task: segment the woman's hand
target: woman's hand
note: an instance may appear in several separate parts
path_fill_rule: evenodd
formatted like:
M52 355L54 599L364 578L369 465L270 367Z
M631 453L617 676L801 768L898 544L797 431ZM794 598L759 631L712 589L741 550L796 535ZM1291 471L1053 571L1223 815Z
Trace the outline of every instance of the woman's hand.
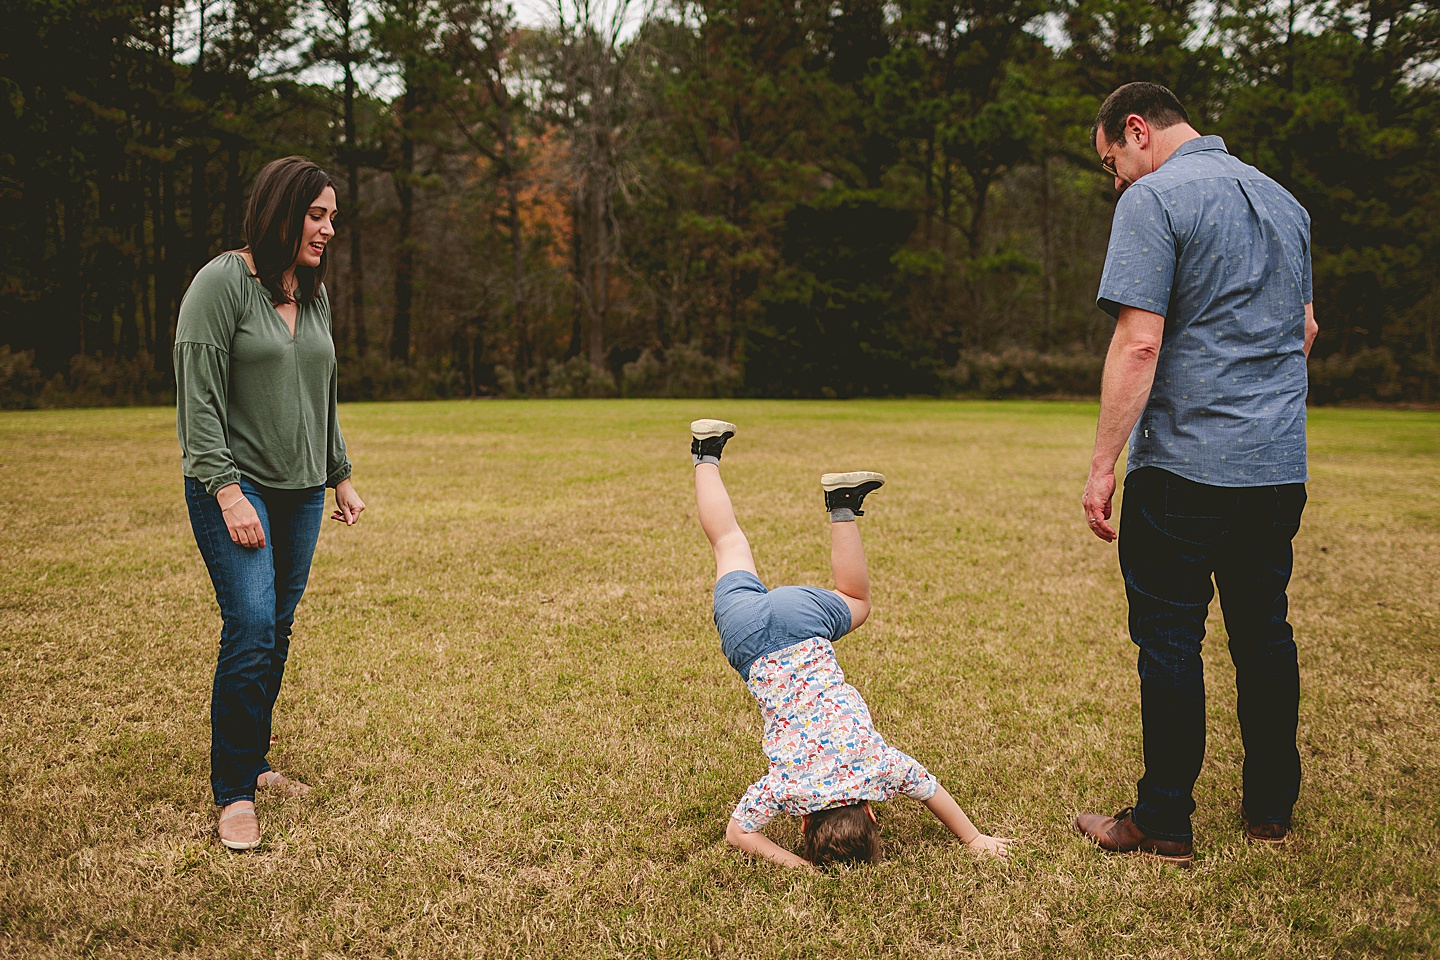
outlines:
M242 547L254 549L263 548L266 542L264 530L257 512L236 482L220 488L215 495L230 537L233 542Z
M330 515L333 520L344 522L348 526L352 526L357 522L361 514L367 507L356 491L350 479L346 478L335 487L336 510Z

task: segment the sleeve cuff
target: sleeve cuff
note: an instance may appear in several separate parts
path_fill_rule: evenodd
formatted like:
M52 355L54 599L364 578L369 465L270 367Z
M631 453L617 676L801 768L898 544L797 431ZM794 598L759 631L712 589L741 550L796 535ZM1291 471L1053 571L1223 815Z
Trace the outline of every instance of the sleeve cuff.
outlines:
M912 795L914 799L921 802L925 802L934 797L938 790L939 786L938 779L932 774L927 774L927 779L918 785L916 792Z
M239 483L241 479L241 475L238 470L233 469L216 477L204 480L204 482L208 493L212 496L216 495L220 489L231 484Z
M1148 299L1144 303L1130 302L1101 295L1096 302L1099 308L1114 319L1118 320L1121 310L1126 307L1130 307L1148 312L1157 314L1162 317L1167 316L1168 303L1160 304Z
M751 834L763 831L769 821L770 817L766 816L762 819L756 815L763 812L755 809L744 807L743 802L731 812L731 818L737 822L744 833Z
M352 473L352 465L347 461L333 470L327 477L326 486L332 488L336 487L341 482L351 477Z

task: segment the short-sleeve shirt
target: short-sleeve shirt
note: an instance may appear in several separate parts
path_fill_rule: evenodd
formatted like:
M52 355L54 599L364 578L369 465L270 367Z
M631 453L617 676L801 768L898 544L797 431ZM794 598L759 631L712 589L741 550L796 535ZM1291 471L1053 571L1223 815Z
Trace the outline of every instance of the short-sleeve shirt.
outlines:
M1203 484L1243 487L1307 481L1305 307L1312 299L1309 215L1284 187L1229 154L1221 137L1204 136L1183 143L1160 168L1127 187L1117 203L1097 304L1114 318L1125 305L1162 315L1166 322L1151 395L1130 437L1127 471L1153 465Z
M884 801L901 794L924 802L935 794L939 783L914 759L887 744L874 727L867 704L857 689L846 681L829 641L819 637L801 641L761 657L751 666L747 687L760 705L765 724L764 749L770 765L766 776L749 787L731 814L745 832L758 832L780 811L798 817L830 807L863 800Z

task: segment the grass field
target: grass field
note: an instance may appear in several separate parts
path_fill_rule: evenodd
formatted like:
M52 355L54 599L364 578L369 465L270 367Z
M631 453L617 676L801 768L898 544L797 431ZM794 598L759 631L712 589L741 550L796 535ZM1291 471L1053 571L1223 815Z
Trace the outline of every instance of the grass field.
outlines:
M1094 406L1064 403L533 401L360 405L341 410L360 491L370 506L360 527L324 529L277 713L275 765L317 787L310 799L261 802L265 844L255 855L231 855L216 842L208 786L208 701L220 618L185 516L172 412L155 409L0 414L0 955L11 957L1107 957L1400 957L1440 955L1440 597L1440 414L1319 410L1311 416L1312 481L1291 595L1302 666L1301 748L1306 774L1291 844L1281 851L1246 846L1238 815L1241 752L1223 626L1213 610L1209 664L1209 756L1197 790L1197 867L1187 872L1137 858L1108 858L1070 831L1074 814L1129 804L1139 767L1138 689L1115 550L1087 534L1079 504L1093 432ZM928 765L984 831L1022 839L1008 863L976 859L912 800L883 805L884 862L839 875L804 876L741 858L722 841L729 808L764 768L758 710L721 655L710 619L711 558L694 515L687 421L709 414L741 424L722 467L766 582L828 583L827 531L816 480L824 470L878 468L890 478L863 518L876 605L871 621L837 648L887 738ZM793 847L798 831L787 822L770 835Z

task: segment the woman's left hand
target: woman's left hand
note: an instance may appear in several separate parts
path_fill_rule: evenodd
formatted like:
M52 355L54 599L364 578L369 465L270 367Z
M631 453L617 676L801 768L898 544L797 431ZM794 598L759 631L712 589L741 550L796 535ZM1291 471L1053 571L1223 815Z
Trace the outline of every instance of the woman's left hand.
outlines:
M346 478L335 487L335 497L337 509L332 513L331 519L344 522L348 526L353 526L359 519L360 515L367 507L356 491L350 479Z

